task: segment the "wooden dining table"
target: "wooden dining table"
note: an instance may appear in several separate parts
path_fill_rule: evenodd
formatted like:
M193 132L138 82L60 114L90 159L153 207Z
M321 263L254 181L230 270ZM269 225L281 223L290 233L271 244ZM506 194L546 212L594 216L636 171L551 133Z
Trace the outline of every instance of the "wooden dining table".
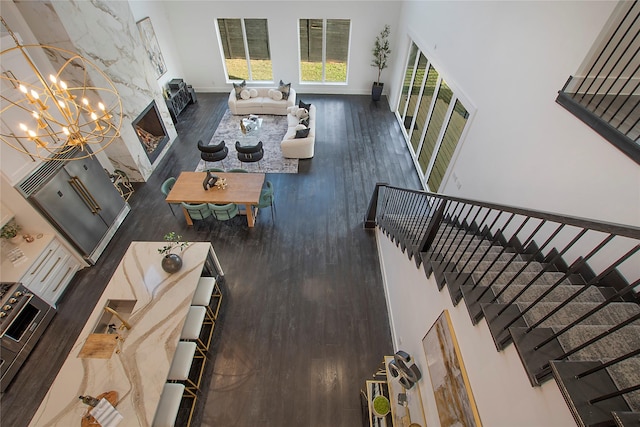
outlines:
M206 172L190 172L184 171L179 176L166 198L166 202L172 204L182 203L197 204L205 203L220 204L234 203L245 206L248 226L253 228L255 224L255 214L253 206L258 204L265 179L265 173L228 173L216 172L215 175L226 180L227 187L223 189L215 187L205 190L203 186L203 182L206 176ZM187 210L183 208L183 212L188 225L194 224Z

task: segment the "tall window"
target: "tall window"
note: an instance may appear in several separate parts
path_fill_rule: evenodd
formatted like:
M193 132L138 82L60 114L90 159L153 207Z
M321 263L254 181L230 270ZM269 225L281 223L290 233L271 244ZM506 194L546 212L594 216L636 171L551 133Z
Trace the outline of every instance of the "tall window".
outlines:
M267 19L217 19L218 31L225 60L225 66L228 80L269 81L273 80L272 69L272 63L270 57L269 39L267 23Z
M416 44L412 42L403 79L403 86L396 111L397 118L404 124L405 135L407 139L418 170L424 185L431 191L437 192L443 181L447 170L469 117L467 110L451 88Z
M300 19L299 24L300 48L300 74L302 82L334 82L347 83L347 68L349 52L350 28L350 20L332 19Z

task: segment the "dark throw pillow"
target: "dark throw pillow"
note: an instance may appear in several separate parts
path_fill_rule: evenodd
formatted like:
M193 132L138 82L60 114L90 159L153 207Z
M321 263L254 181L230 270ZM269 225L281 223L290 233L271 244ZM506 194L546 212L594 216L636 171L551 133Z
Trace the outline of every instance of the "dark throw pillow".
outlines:
M295 139L296 138L304 138L308 137L310 130L309 128L301 130L296 131Z
M303 124L304 126L309 127L309 117L300 120L299 123L299 124Z
M282 99L287 100L290 92L291 83L289 83L285 84L282 80L280 80L278 90L283 93L282 94Z
M310 108L311 104L305 104L301 99L298 104L299 108L303 108L309 110L310 110Z
M238 83L233 83L234 91L235 89L236 99L241 99L241 93L244 88L245 90L246 84L246 80L243 80L241 83L237 84Z

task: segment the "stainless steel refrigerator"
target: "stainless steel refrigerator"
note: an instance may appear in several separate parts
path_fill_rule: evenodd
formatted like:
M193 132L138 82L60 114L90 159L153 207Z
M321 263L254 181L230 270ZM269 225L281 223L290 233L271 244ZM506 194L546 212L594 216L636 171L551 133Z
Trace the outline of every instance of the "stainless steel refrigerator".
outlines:
M83 159L50 160L17 186L23 195L48 218L51 223L72 243L89 262L94 264L130 210L129 206L116 189L107 173L94 157Z

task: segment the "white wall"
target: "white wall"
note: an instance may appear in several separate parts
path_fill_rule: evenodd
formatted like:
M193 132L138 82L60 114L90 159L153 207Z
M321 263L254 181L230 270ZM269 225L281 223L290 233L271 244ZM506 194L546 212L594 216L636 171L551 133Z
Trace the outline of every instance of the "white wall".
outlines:
M415 263L382 233L378 229L376 233L395 350L402 349L412 355L423 375L419 383L428 426L435 427L440 425L422 340L431 326L444 309L448 309L482 423L486 427L560 427L576 425L555 382L551 380L538 387L531 386L514 346L510 345L499 353L495 347L485 320L473 327L463 300L455 308L445 287L440 293L433 277L427 279L423 270L416 268Z
M399 24L394 27L403 29L394 48L398 58L393 64L391 103L394 110L399 94L410 36L434 63L449 85L477 108L466 137L461 143L440 191L447 194L631 225L640 226L640 167L555 102L556 95L571 74L575 74L617 3L612 1L574 2L543 2L533 1L511 2L464 1L458 2L441 1L419 2L404 2ZM452 178L453 171L461 188Z
M215 28L216 18L266 18L268 22L274 81L292 82L292 86L300 93L325 93L370 94L372 83L377 76L376 69L370 66L372 49L375 37L386 24L390 24L392 32L390 39L393 43L401 3L393 1L362 2L358 1L231 1L201 2L197 1L169 1L163 3L173 30L174 43L177 47L184 73L182 77L198 91L209 92L224 92L230 90L231 84L227 83ZM311 84L299 85L298 20L302 18L338 18L351 20L351 39L348 76L348 85L329 85ZM382 77L382 81L388 81L389 75L386 69Z
M155 1L129 1L129 5L135 21L137 22L147 17L151 18L150 19L168 71L157 80L158 86L162 88L166 87L167 82L175 78L181 78L184 74L183 68L180 56L180 46L175 43L175 38L174 33L180 31L180 28L174 29L171 24L165 6L169 2Z

